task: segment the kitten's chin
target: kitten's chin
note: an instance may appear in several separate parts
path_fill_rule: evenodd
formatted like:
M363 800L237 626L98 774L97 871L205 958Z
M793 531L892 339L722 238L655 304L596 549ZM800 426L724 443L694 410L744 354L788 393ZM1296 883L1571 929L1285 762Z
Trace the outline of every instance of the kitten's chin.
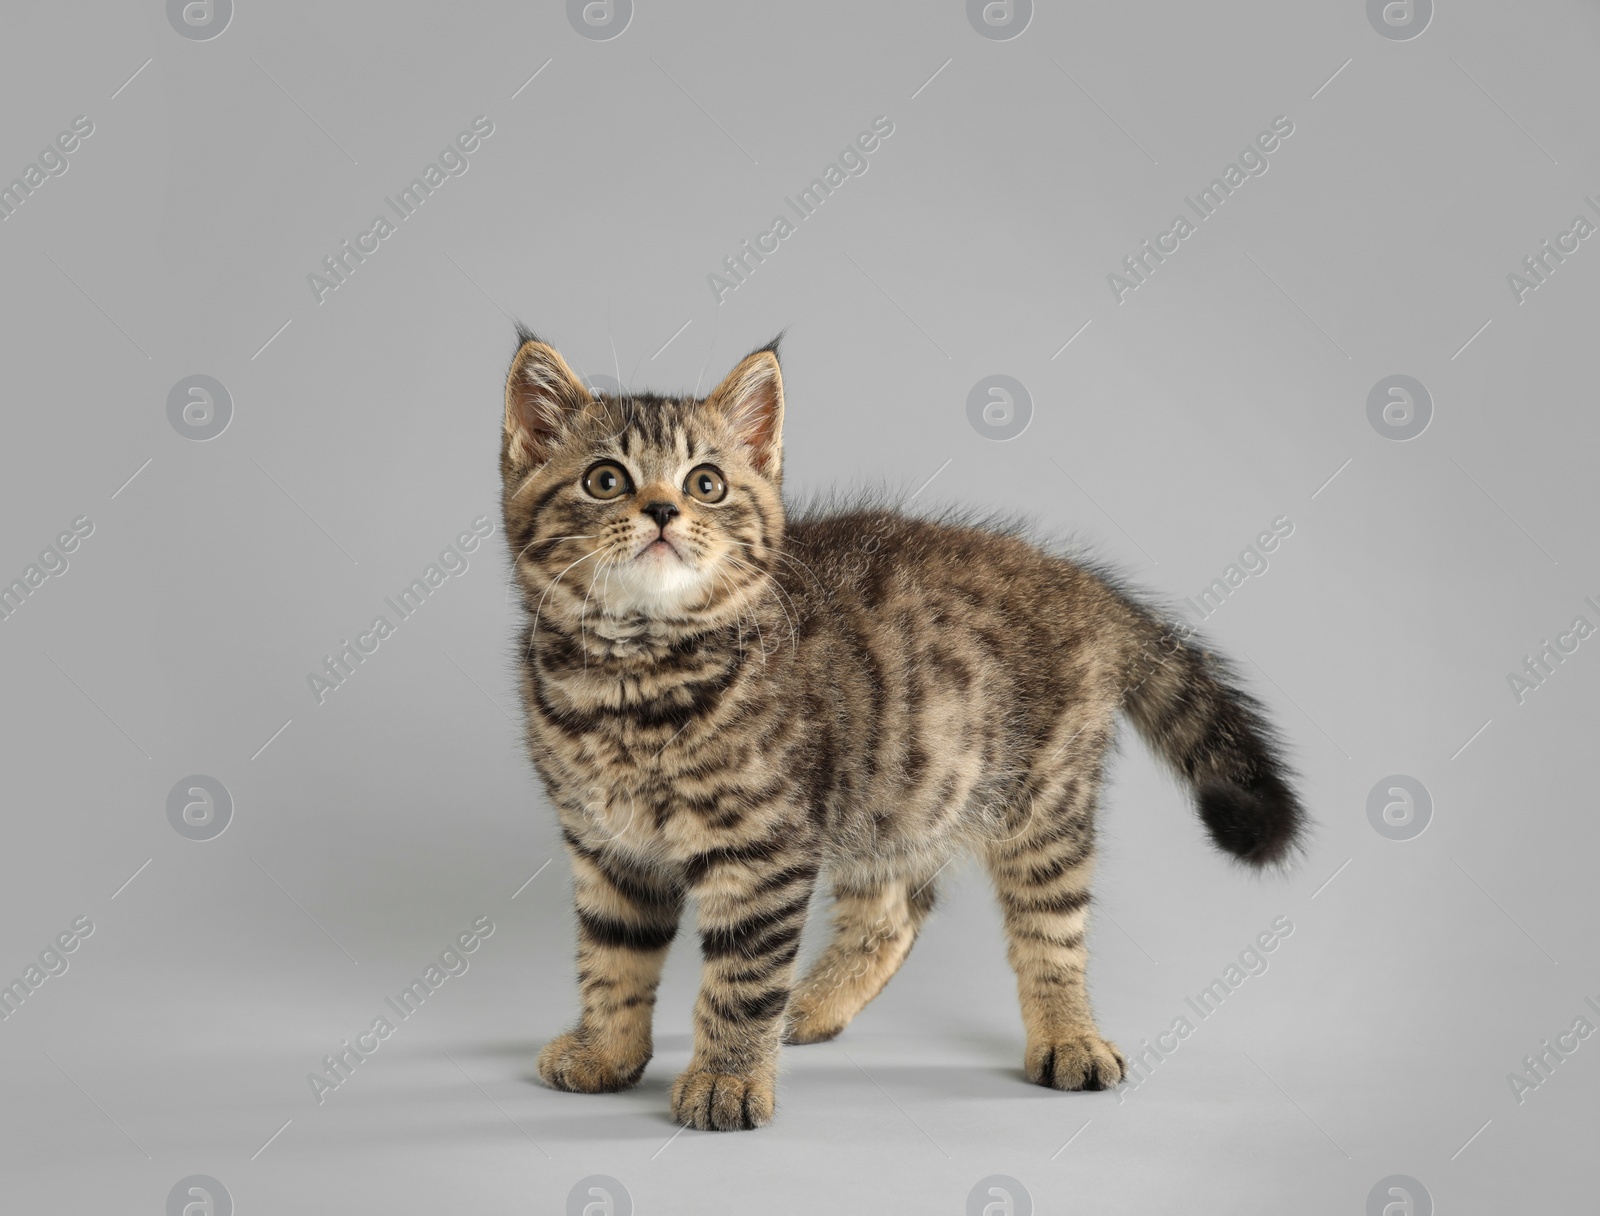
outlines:
M705 602L709 578L705 573L692 567L673 551L652 549L642 553L636 558L612 567L599 576L604 588L596 590L596 596L603 595L606 611L619 616L640 615L651 618L683 616Z

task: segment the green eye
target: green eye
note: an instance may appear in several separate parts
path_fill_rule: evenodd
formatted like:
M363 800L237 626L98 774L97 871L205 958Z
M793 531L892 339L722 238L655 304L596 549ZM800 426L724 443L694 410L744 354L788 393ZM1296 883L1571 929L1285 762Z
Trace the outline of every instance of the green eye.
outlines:
M727 496L727 486L720 471L714 466L708 464L698 466L689 472L684 485L685 492L695 499L705 503L717 503Z
M602 501L616 499L631 489L631 482L625 469L615 462L605 461L592 466L585 474L582 481L583 488L592 497Z

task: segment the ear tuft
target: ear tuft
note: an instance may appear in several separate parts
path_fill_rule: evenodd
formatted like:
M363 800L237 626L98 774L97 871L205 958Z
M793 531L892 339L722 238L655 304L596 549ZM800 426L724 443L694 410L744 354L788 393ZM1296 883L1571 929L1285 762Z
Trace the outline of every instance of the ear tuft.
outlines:
M544 343L519 323L517 332L521 343L507 375L503 450L512 469L527 469L543 463L567 419L593 403L593 397L554 348Z
M739 437L750 449L756 468L776 478L781 470L781 436L784 404L782 377L777 355L778 338L745 357L706 400L709 407L722 413Z

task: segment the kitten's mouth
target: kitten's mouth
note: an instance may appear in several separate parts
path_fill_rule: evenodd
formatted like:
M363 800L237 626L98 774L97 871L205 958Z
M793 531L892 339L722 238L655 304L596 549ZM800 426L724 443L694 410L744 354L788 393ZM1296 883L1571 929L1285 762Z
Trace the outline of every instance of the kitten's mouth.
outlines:
M682 556L676 546L663 533L649 541L635 554L635 561L650 558L664 561L668 554L681 560Z

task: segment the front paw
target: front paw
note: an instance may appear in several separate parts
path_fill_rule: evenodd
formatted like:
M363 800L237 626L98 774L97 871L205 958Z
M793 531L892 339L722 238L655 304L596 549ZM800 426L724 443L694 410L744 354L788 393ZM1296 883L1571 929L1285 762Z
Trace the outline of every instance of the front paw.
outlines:
M771 1120L774 1108L774 1083L771 1076L730 1074L691 1068L677 1077L672 1090L672 1108L675 1118L684 1125L701 1130L748 1130L763 1126Z
M1126 1062L1116 1046L1090 1030L1081 1032L1063 1034L1030 1042L1025 1057L1025 1072L1028 1080L1036 1084L1063 1090L1103 1090L1120 1083L1126 1075Z
M651 1055L647 1048L641 1058L622 1059L603 1053L577 1031L569 1031L548 1043L538 1056L537 1071L544 1083L557 1090L586 1093L616 1092L630 1088L638 1082Z

